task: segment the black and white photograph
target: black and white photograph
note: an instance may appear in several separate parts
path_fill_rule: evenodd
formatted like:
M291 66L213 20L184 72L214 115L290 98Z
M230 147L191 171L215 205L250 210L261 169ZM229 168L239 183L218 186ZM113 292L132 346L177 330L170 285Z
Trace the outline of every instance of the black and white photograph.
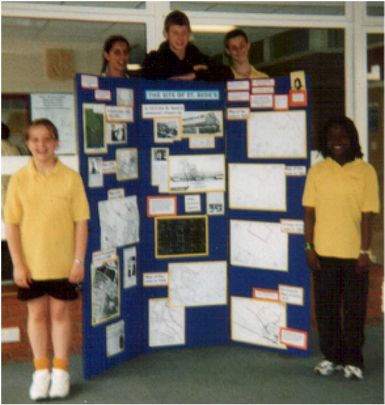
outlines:
M127 125L124 123L109 123L106 125L108 137L108 143L115 144L126 144L127 142Z
M106 327L106 352L108 357L110 357L120 353L124 351L125 345L125 339L124 320L120 320L111 324Z
M171 143L177 141L181 139L181 129L182 131L181 121L180 117L156 117L154 120L154 143Z
M109 261L98 265L92 264L91 269L92 309L92 326L97 325L120 315L120 296L119 291L120 287L119 274L119 259L115 257L115 260Z
M207 215L224 215L225 211L225 206L224 193L222 192L210 192L206 194L206 205L207 205L206 209Z
M121 88L117 88L116 91L116 104L119 106L133 106L134 104L134 91L133 89Z
M202 136L202 135L214 137L223 137L223 111L185 111L183 114L183 136L187 137L194 136Z
M158 186L159 192L163 193L168 191L168 164L169 148L158 147L160 148L151 148L151 185Z
M169 153L169 148L151 148L152 154L152 160L155 161L167 161Z
M88 158L88 187L93 188L99 187L103 187L104 183L103 170L103 159L100 157L92 157Z
M137 148L122 148L116 150L116 175L118 181L124 180L137 179L138 177L138 152Z
M123 250L124 271L123 286L125 289L128 288L133 287L137 285L137 256L136 247L132 246L134 247L129 247Z
M224 155L217 154L215 155L169 155L169 192L178 193L182 193L216 191L225 191L225 162Z

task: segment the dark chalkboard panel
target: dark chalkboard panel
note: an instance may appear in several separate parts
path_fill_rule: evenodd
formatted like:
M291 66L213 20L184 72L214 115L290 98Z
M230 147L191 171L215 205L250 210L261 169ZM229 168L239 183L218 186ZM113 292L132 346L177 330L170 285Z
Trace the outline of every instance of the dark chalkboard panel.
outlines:
M155 223L155 254L157 258L195 256L204 256L208 255L208 225L207 216L179 216L177 217L170 217L156 218Z

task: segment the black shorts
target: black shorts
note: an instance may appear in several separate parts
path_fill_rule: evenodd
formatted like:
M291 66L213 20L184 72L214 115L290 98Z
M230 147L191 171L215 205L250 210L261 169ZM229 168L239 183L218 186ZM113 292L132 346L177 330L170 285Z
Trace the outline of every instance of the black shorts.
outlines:
M55 279L57 280L35 281L33 279L30 288L24 288L18 287L18 293L17 298L22 301L27 301L32 299L41 297L45 295L48 295L59 300L69 301L74 300L78 297L77 284L73 284L68 281L68 279Z

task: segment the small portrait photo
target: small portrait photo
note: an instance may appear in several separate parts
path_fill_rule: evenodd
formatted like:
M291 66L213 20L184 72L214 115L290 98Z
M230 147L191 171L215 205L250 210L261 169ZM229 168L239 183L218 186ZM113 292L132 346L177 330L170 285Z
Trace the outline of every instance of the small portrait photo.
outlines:
M124 123L108 123L107 125L108 137L108 142L112 144L123 144L127 143L127 125Z
M103 159L100 157L89 157L88 160L88 187L92 188L99 187L103 187L104 183L103 179Z
M177 141L181 139L182 125L180 117L156 117L154 120L154 143L171 143Z
M130 247L123 250L124 256L124 288L128 288L133 287L137 285L137 258L136 247Z
M152 160L155 161L167 161L168 159L169 149L167 148L152 148Z
M119 106L133 106L134 104L134 91L133 89L121 88L117 88L116 91L116 104Z

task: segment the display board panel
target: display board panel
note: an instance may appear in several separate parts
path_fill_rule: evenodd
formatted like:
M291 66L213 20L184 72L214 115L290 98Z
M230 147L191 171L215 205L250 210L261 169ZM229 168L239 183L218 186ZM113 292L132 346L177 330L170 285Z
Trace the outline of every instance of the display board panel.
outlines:
M308 146L310 111L309 105L293 106L288 95L291 90L289 77L264 80L249 80L218 83L116 79L85 75L77 75L77 108L80 166L91 208L90 234L83 291L84 375L89 378L120 362L145 352L167 348L221 344L231 342L302 355L308 353L307 336L309 328L309 278L304 256L301 196L308 165ZM287 154L274 154L275 144L282 142L283 130L276 121L285 120L297 142ZM277 136L265 149L261 148L261 141L274 130ZM258 121L263 131L251 129Z
M240 90L238 81L228 82L226 142L226 155L229 172L228 208L229 228L229 273L230 277L229 288L231 307L231 339L235 342L303 355L308 354L307 337L310 326L310 282L303 245L304 237L303 212L301 200L310 157L309 140L311 118L309 80L301 93L301 103L297 103L296 89L292 89L289 77L245 81L245 88ZM239 95L231 95L232 92L249 93L249 98Z

